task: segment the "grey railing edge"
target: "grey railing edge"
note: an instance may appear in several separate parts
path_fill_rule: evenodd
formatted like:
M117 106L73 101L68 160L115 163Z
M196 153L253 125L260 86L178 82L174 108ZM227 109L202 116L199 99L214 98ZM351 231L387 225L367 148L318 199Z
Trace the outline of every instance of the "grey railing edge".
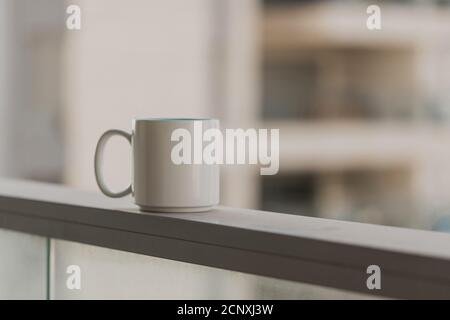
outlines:
M162 214L142 213L130 204L130 199L112 200L95 193L84 192L61 186L33 182L1 179L0 184L0 228L9 229L48 237L94 245L201 265L360 292L397 298L450 298L450 276L446 271L450 265L450 235L439 233L281 214L260 211L221 207L207 213L177 214ZM369 290L366 285L368 265L379 265L382 271L382 290Z

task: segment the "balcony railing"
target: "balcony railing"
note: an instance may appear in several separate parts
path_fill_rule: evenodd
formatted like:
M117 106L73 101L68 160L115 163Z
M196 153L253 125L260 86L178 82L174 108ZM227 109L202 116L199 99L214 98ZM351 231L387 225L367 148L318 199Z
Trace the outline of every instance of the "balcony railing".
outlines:
M440 233L364 224L226 207L219 207L208 213L167 214L142 213L132 205L130 199L113 200L94 193L87 193L56 185L9 180L1 180L0 186L0 291L13 292L19 297L46 298L171 298L251 298L255 297L284 298L307 297L309 290L298 291L296 286L306 284L326 287L375 296L399 298L450 298L450 235ZM79 265L83 275L82 288L72 294L67 287L67 280L70 275L69 265ZM381 269L381 289L368 289L367 282L368 276L367 267L375 264ZM42 286L34 296L20 280L24 277L28 285ZM41 280L36 280L26 268L33 265ZM40 241L45 252L37 255L38 246L33 245ZM342 291L333 291L333 297L346 297ZM20 237L29 237L29 241L19 242Z

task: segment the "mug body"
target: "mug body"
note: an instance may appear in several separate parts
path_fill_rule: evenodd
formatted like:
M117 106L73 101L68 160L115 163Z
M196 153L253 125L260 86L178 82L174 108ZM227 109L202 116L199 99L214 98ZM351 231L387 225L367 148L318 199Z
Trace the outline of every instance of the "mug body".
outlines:
M190 138L183 143L190 146L190 150L182 150L190 153L194 158L194 146L203 148L203 131L212 128L219 129L219 121L215 119L134 119L133 123L132 142L133 158L132 187L135 202L143 211L166 212L190 212L207 211L219 203L219 165L202 163L198 164L188 163L176 164L172 159L172 149L180 142L172 140L172 135L175 130L180 129L190 134ZM199 132L199 127L203 129Z

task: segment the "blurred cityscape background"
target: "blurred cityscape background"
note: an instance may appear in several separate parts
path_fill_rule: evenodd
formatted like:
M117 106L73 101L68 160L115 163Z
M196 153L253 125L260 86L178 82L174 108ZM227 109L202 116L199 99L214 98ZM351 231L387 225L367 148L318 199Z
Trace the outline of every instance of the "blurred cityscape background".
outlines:
M260 176L258 168L251 166L222 167L222 204L328 218L416 228L450 231L450 1L412 1L188 0L93 0L0 0L0 176L57 182L89 190L97 190L93 172L93 156L96 142L104 131L113 127L130 131L132 117L218 117L223 128L280 128L280 173L275 176ZM107 151L106 175L110 184L118 189L128 184L130 177L130 154L128 144L113 140ZM370 31L366 28L367 8L371 3L381 6L382 29ZM82 11L81 30L68 30L65 26L69 4L79 5Z

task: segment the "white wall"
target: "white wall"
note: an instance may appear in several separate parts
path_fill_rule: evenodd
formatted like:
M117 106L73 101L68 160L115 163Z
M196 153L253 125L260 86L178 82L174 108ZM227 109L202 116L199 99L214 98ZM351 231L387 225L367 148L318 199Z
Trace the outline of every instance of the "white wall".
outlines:
M66 158L65 180L68 184L96 191L93 169L93 156L97 140L104 131L111 128L130 130L132 117L194 117L214 115L211 92L213 78L211 68L211 45L213 30L212 0L191 0L187 1L171 0L134 0L125 2L121 0L81 0L70 2L81 6L82 14L82 28L78 31L66 31L65 62L67 66L65 73L67 83L65 98L66 110L65 114ZM130 175L129 146L112 142L106 156L107 161L105 173L112 188L121 188L129 183Z
M227 5L226 22L226 47L224 75L222 121L223 126L227 128L265 128L258 118L261 104L260 96L262 52L261 48L262 42L261 36L263 7L260 0L225 0ZM260 179L258 166L243 165L245 166L222 166L222 203L231 206L247 208L259 208Z

